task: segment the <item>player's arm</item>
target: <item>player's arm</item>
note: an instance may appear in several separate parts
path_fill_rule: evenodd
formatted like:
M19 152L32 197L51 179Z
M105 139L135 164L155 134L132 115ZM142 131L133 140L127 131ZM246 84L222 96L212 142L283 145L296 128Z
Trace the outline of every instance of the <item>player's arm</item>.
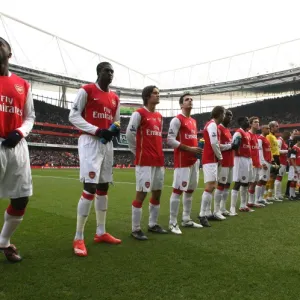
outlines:
M33 100L32 94L30 90L28 90L23 112L23 122L21 126L22 127L17 128L8 134L8 136L1 144L2 146L10 148L14 148L21 140L23 137L27 137L31 131L33 127L35 119L35 114Z
M232 144L220 144L221 153L222 152L227 151L232 149Z
M120 101L118 101L118 105L116 111L116 113L114 117L113 122L120 122Z
M267 164L263 154L263 150L262 141L263 140L259 139L258 140L259 155L260 165L265 169L267 168Z
M280 148L282 148L282 140L278 140L279 153L282 154L287 154L288 152L288 150L284 150Z
M215 155L219 161L223 159L221 152L220 146L217 135L217 125L214 123L210 123L207 128L211 145Z
M131 117L126 131L126 136L128 144L128 146L131 152L135 155L136 153L136 137L137 131L140 125L141 120L141 116L138 112L134 112Z
M241 133L239 132L235 132L233 136L232 149L237 150L238 150L241 144L242 138Z

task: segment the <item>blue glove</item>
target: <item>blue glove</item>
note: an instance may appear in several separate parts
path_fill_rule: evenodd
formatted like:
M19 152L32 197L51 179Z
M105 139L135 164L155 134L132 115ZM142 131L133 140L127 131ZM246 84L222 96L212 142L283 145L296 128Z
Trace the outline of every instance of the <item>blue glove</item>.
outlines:
M18 143L20 142L23 137L17 130L13 130L15 131L10 132L8 136L1 144L3 146L9 148L15 148Z

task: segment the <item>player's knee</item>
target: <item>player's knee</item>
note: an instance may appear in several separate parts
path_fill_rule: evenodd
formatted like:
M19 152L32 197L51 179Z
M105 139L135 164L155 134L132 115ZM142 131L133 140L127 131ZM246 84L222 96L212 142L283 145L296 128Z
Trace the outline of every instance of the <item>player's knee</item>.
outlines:
M190 194L191 194L195 191L193 190L188 190L186 191L185 192L185 193Z
M96 190L99 191L106 192L106 194L109 188L109 183L100 183L96 185Z
M173 188L173 193L178 194L176 195L180 195L184 192L179 189L177 189Z
M29 198L27 197L23 197L19 198L11 199L11 206L12 210L16 213L11 213L12 215L17 214L18 216L18 212L24 214L26 207L29 201Z
M93 195L96 193L96 189L97 185L93 183L84 183L84 190L89 193Z

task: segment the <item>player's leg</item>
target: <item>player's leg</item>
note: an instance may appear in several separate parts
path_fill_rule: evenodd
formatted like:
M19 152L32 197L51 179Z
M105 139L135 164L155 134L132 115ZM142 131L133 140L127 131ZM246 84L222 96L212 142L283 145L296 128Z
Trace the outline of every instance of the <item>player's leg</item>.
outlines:
M200 165L199 159L194 165L189 168L190 172L189 173L188 184L187 188L184 192L183 197L183 206L182 221L182 225L183 227L196 228L200 228L204 227L202 225L195 222L191 219L191 215L193 196L194 191L197 187L198 186L199 174L199 163Z
M224 189L222 195L220 206L220 210L223 216L229 216L230 212L226 210L226 203L229 195L230 183L232 179L232 168L230 168L231 170L230 182L228 182L224 185Z
M296 200L295 188L296 188L297 177L295 173L295 169L294 166L290 166L288 176L288 180L290 181L289 190L289 200L293 201Z
M147 166L138 166L138 164L135 168L136 180L136 194L135 198L132 202L132 231L131 235L135 238L139 240L147 240L147 237L141 229L142 206L147 195L147 193L151 191L151 167Z
M214 217L218 220L224 220L227 218L223 216L221 210L221 203L224 190L229 174L229 168L227 167L221 167L218 176L218 182L216 190L215 188L214 199Z
M217 181L218 177L218 173L217 171L218 167L217 163L212 163L210 164L204 164L203 167L205 189L202 195L201 205L200 210L199 216L200 224L205 227L211 227L207 219L207 212L210 208L212 202L212 198L213 198L212 194L216 186Z
M234 185L231 191L231 197L230 212L230 216L237 216L236 210L236 206L238 197L239 190L241 185L241 176L242 178L241 172L243 165L242 167L241 157L236 157L234 158L233 177Z
M252 173L252 164L250 159L242 157L240 163L240 184L241 182L240 189L240 206L239 211L244 212L252 212L255 210L251 210L253 209L247 207L247 195L249 183L249 178Z
M151 170L151 191L152 193L151 198L149 202L149 216L148 231L151 232L155 233L164 234L168 233L167 230L163 229L158 223L158 219L160 208L160 203L161 193L163 188L164 182L164 178L165 172L164 167L152 167Z
M95 207L96 218L97 224L96 233L94 237L94 242L99 243L103 242L111 244L120 244L121 240L114 237L110 234L106 232L106 227L105 229L106 221L106 217L108 205L108 195L109 185L113 180L113 148L112 141L104 145L99 142L99 147L103 147L103 153L105 153L101 162L99 180L99 182L96 186L96 195L94 203Z
M285 174L286 170L286 166L284 165L280 165L280 167L278 171L274 185L274 200L282 202L283 201L282 190L282 179Z

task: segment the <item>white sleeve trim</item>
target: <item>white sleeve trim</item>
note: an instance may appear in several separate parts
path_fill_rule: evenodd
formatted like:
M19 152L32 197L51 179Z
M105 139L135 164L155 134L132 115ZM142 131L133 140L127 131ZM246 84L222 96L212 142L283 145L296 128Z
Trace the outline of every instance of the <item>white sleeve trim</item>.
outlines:
M174 149L179 147L180 146L180 142L176 140L178 133L180 129L181 124L180 120L176 117L171 120L169 129L167 139L167 144Z
M128 146L130 150L133 154L136 154L136 137L137 131L140 125L141 120L141 116L138 112L134 112L131 117L129 123L127 127L126 133L127 143L128 141Z

